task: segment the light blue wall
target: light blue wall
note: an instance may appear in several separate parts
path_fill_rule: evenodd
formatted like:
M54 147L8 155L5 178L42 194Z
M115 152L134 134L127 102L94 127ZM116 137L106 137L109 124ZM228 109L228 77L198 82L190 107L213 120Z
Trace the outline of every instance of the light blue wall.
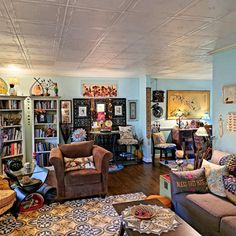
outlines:
M164 112L163 116L159 119L158 119L153 116L152 117L152 121L159 120L161 124L161 127L172 127L177 123L173 120L166 120L166 110L167 94L167 90L212 90L212 81L210 77L209 80L195 80L175 79L153 79L152 82L152 90L164 90L165 92L164 97L165 95L164 103L160 103L159 105L163 108ZM211 92L210 105L210 117L212 117L212 94ZM211 123L211 120L208 122Z
M58 83L60 100L66 99L81 98L82 96L81 88L83 83L113 83L117 84L118 88L118 97L122 98L126 98L127 102L127 123L134 126L138 134L142 136L142 125L140 125L140 117L142 117L142 110L140 106L141 105L140 100L140 78L99 78L65 77L40 77L44 79L48 79L51 78L53 81ZM33 77L27 76L21 75L23 76L16 76L19 80L19 85L16 86L17 94L19 95L30 96L30 89L32 85L35 81ZM25 121L26 147L26 155L28 160L30 160L32 156L32 125ZM137 108L138 112L137 116L138 120L128 120L128 100L137 100ZM8 75L4 74L0 74L0 77L7 81ZM54 94L52 91L51 95L53 96Z
M223 104L222 89L224 85L232 84L236 84L236 49L225 51L226 52L219 53L213 56L213 100L214 98L213 105L213 132L215 136L214 144L214 148L222 150L228 152L232 153L236 153L236 132L228 132L226 129L226 120L228 112L236 112L236 104ZM220 139L218 129L219 123L218 121L220 114L223 116L224 132L223 136Z

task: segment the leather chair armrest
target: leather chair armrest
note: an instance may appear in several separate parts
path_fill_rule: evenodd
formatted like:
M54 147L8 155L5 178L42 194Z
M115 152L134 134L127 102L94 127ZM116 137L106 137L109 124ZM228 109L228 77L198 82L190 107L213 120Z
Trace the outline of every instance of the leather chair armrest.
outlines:
M95 165L97 170L103 172L101 173L105 172L103 171L108 172L108 169L109 161L112 159L113 155L111 152L99 146L95 145L93 145L93 147L92 154L94 159Z
M59 148L53 148L50 153L49 161L54 167L57 180L58 184L60 185L64 185L64 172L65 172L63 156L62 153Z

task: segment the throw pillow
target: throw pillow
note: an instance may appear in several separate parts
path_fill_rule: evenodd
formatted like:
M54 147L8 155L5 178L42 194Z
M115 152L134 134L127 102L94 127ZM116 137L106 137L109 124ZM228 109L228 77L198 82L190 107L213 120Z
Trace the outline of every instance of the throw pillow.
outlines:
M207 180L207 183L210 191L216 195L223 197L225 197L226 196L224 188L223 176L226 175L227 175L227 171L226 166L222 166L212 163L209 162L204 159L203 159L202 163L202 167L204 167Z
M119 126L120 139L133 139L133 133L132 126L124 126L126 127Z
M63 144L59 145L59 147L64 157L74 158L78 157L82 157L91 156L92 154L92 150L94 142L95 141L85 141L83 142L77 142L69 144Z
M172 172L170 173L171 177L172 186L173 190L173 193L191 192L194 193L204 193L208 192L208 187L205 175L205 171L204 168L200 168L202 169L199 169L191 171L186 171Z
M153 133L153 139L154 145L161 144L165 144L166 142L165 137L163 132L156 132L158 133Z
M230 176L224 176L223 180L224 180L225 191L227 198L235 204L236 204L236 177L232 176L228 175Z
M236 155L233 154L229 156L226 162L226 166L229 173L230 174L236 176Z
M72 158L64 157L65 171L65 172L77 170L86 169L95 169L94 160L93 161L93 156L88 156L90 157L84 157Z
M215 164L219 164L221 159L230 155L229 153L224 152L217 150L213 150L211 161L211 162Z

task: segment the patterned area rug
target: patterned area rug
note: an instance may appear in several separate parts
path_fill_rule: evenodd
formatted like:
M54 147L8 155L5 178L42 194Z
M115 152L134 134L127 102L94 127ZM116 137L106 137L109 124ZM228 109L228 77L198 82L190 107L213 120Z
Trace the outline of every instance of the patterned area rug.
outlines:
M64 235L69 236L93 236L97 235L108 236L113 236L117 235L120 227L120 219L111 204L144 199L145 195L142 193L135 193L131 194L109 196L103 199L101 198L96 198L68 201L63 204L58 203L54 203L50 205L44 205L42 208L35 211L20 213L17 220L12 216L8 214L0 218L0 235L23 236L60 236Z

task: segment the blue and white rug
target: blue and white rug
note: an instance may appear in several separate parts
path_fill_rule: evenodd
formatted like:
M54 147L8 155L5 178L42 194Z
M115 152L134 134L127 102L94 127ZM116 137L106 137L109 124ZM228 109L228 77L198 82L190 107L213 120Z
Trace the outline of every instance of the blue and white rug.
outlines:
M9 214L4 216L0 217L0 235L23 236L64 236L113 236L118 235L120 227L120 218L112 206L112 204L116 203L132 201L144 199L145 195L142 193L134 193L132 194L109 196L103 199L101 198L95 198L78 200L68 201L63 204L58 203L54 203L50 205L45 205L40 209L29 212L20 213L17 220Z

